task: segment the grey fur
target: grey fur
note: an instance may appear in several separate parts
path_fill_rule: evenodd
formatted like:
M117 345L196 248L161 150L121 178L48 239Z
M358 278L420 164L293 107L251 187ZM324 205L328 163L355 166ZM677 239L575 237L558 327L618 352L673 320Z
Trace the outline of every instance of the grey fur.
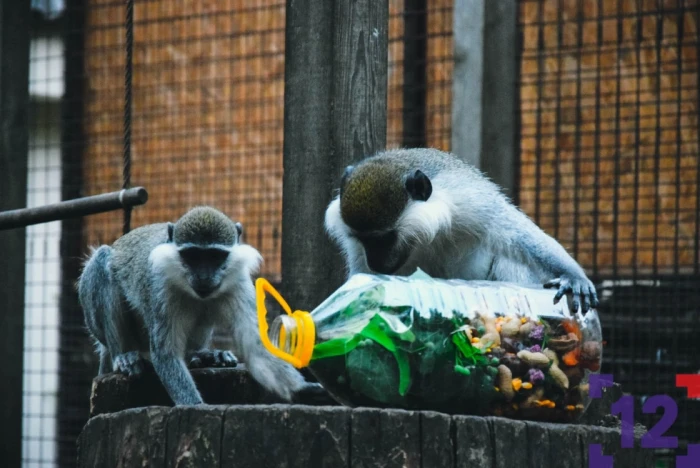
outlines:
M370 263L382 273L409 275L419 267L434 277L507 281L524 284L541 284L549 288L558 288L553 301L558 302L565 293L571 298L574 309L586 310L599 304L595 287L581 267L558 242L542 230L504 195L501 189L476 168L445 152L429 149L397 149L384 151L369 157L344 173L342 184L347 184L355 176L354 185L367 184L361 192L364 196L373 190L386 190L387 185L401 189L407 177L418 169L430 179L432 193L426 201L406 199L406 205L398 207L403 215L383 232L363 232L350 228L343 219L340 209L340 194L327 207L325 223L327 231L344 253L349 276L362 272L371 273ZM387 184L387 172L402 184ZM341 200L351 206L364 206L351 200ZM375 237L388 232L393 236ZM354 211L354 220L357 225L358 214ZM380 177L373 175L383 171ZM374 213L366 213L369 219Z
M137 228L120 238L111 246L103 245L95 250L87 261L78 283L79 299L85 313L85 323L96 344L100 357L100 374L113 371L134 374L142 373L146 358L150 361L175 405L194 405L204 403L186 366L236 366L236 355L242 357L253 377L267 389L290 401L296 391L316 385L307 383L298 371L265 350L259 338L255 310L255 292L251 276L257 269L262 259L256 249L240 242L242 227L211 207L198 207L188 212L176 223L158 223ZM181 250L201 246L200 237L205 245L229 253L221 267L214 261L193 267L187 267ZM233 351L212 350L207 348L216 325L233 329ZM196 260L202 257L196 252L190 258Z

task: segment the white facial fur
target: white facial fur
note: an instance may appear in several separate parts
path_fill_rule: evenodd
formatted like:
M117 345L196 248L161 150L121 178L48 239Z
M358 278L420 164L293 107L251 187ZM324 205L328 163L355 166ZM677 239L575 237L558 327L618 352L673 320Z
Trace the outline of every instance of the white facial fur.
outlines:
M250 281L250 277L258 272L262 262L262 256L257 250L247 244L237 244L224 247L231 252L226 262L226 270L223 276L221 286L206 300L215 299L226 294L242 279ZM164 278L168 284L196 299L200 299L188 283L185 272L185 268L181 263L177 247L171 243L158 245L149 255L149 263L152 269Z

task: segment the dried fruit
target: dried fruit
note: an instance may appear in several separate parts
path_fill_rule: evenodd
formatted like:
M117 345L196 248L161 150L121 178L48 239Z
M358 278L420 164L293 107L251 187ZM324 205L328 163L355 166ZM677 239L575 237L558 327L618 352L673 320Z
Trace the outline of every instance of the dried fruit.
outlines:
M554 350L559 352L564 353L568 352L577 348L579 344L579 341L577 337L574 333L569 333L569 334L548 340L548 347Z
M520 378L516 378L512 380L512 384L513 388L516 392L519 391L522 385L522 381Z
M579 362L579 354L580 350L579 349L575 349L575 350L569 352L565 354L562 358L563 363L567 366L571 367L576 366Z
M528 373L529 381L535 384L544 380L545 377L543 372L541 370L537 369L529 369Z

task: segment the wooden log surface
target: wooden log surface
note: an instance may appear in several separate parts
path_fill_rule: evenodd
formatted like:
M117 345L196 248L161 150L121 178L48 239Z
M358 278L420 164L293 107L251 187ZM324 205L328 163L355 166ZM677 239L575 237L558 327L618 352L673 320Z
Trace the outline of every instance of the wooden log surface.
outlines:
M174 405L151 366L147 366L143 374L137 377L128 377L119 373L107 374L94 378L90 403L90 417L106 413L113 413L126 409L156 406L172 406ZM205 403L210 405L259 404L282 403L281 399L268 392L252 379L244 364L240 363L234 368L209 368L189 369ZM300 394L295 402L307 405L338 405L326 392L319 394Z
M511 420L495 417L449 416L435 413L402 410L273 404L269 405L204 405L197 407L154 407L130 409L110 414L102 414L90 419L78 441L79 467L118 466L125 468L134 466L223 467L331 467L335 468L404 467L440 468L447 467L588 467L589 444L601 443L605 455L613 455L615 468L626 467L642 468L653 466L651 457L638 449L620 449L620 429L581 425L554 424Z
M578 424L551 424L494 417L478 417L422 411L343 407L324 395L301 395L295 404L283 404L251 378L244 365L233 368L191 369L192 375L207 405L197 407L174 407L151 367L139 378L128 378L119 374L108 374L94 379L90 419L78 441L80 466L235 466L286 467L447 467L468 466L491 467L529 466L588 467L588 445L601 444L606 455L614 455L615 466L645 467L650 455L638 450L620 449L620 420L610 414L609 406L623 395L619 385L603 389L602 399L595 399ZM638 440L645 430L640 426L635 432Z

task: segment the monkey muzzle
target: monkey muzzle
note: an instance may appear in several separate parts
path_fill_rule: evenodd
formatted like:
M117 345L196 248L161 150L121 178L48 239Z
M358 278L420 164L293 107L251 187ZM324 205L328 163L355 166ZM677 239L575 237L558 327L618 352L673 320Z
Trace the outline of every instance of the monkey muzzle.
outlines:
M382 274L392 274L398 270L408 259L410 255L410 245L399 244L397 236L394 230L379 236L367 236L359 238L364 248L368 267L374 272Z
M205 283L196 283L192 285L192 288L195 292L200 298L204 299L210 296L219 289L220 285L219 284Z

